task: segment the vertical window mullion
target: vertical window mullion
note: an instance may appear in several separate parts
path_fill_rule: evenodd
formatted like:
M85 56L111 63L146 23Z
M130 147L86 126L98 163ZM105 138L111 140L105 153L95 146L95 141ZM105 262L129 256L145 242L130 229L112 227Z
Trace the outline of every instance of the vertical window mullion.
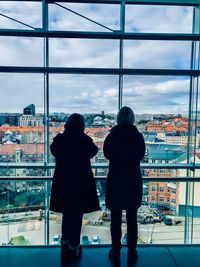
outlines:
M44 161L45 167L45 175L49 177L50 171L48 168L49 160L49 74L47 68L48 70L49 64L49 39L46 35L44 38L44 67L47 71L44 70L44 132L45 139L44 142L45 163ZM45 245L49 245L49 201L50 185L49 181L46 181L45 184L45 222L44 235ZM43 0L42 5L43 26L43 30L46 32L48 31L48 2L45 0Z
M126 6L125 4L125 0L122 0L120 12L120 32L123 33L125 32L125 10ZM119 110L122 106L123 90L123 75L121 72L119 75L119 89L118 104L118 108ZM119 69L122 70L123 68L123 59L124 45L124 41L122 37L120 38L119 51Z

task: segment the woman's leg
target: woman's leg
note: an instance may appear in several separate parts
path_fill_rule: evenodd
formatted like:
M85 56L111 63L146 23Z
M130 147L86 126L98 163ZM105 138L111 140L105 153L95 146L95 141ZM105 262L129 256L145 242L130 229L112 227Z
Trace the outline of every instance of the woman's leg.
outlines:
M61 239L63 243L65 242L69 242L69 235L70 229L69 231L70 225L70 215L68 213L64 213L62 217L61 235Z
M121 229L122 217L122 210L111 210L111 233L112 245L112 249L116 250L120 250L121 248L121 237L122 233Z
M82 220L83 214L81 213L76 214L72 213L65 213L66 214L63 214L62 225L62 229L61 250L61 260L63 263L72 262L80 258L82 254L82 249L80 245L80 236L82 224Z
M121 230L122 214L122 210L111 210L111 234L112 244L112 248L109 252L109 258L113 265L116 266L120 266L120 258L121 240Z
M137 217L137 209L133 209L135 210L128 210L126 211L127 227L127 247L130 249L135 249L137 245L138 234Z
M134 265L138 258L138 254L136 249L138 236L137 216L137 209L134 210L128 210L126 211L127 227L127 242L128 252L127 259L127 263L129 266Z
M82 220L83 214L81 213L65 213L64 215L63 213L62 224L62 241L69 241L70 245L74 247L76 247L80 245L80 236L82 224Z
M78 213L76 214L72 214L70 219L69 236L69 243L71 247L78 247L80 244L80 237L82 225L82 221L83 215L82 213Z

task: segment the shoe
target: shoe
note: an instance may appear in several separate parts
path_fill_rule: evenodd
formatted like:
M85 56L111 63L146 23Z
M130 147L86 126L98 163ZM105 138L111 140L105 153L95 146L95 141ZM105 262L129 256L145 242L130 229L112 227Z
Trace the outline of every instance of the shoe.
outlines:
M70 246L69 244L68 257L71 261L75 261L80 259L82 255L82 246L79 245L78 247L74 249L75 248L71 249Z
M72 263L80 259L82 255L82 247L80 246L74 249L71 249L69 245L70 244L61 244L61 262L64 263Z
M121 265L120 256L120 250L116 250L112 249L109 251L109 258L111 262L114 266L119 266Z
M137 262L138 258L138 254L136 249L128 249L127 260L127 264L128 266L132 266Z
M67 263L68 259L69 249L68 243L62 242L61 240L61 263Z

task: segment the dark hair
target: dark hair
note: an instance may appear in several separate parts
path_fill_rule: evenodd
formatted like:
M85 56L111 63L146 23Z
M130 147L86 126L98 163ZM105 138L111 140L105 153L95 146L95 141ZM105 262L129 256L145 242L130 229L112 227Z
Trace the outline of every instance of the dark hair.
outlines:
M118 113L117 118L117 124L133 124L135 121L134 113L131 108L130 108L126 106L125 106L121 108Z
M76 113L74 113L69 116L65 125L65 130L70 128L71 129L83 131L85 130L85 121L84 117L80 114Z

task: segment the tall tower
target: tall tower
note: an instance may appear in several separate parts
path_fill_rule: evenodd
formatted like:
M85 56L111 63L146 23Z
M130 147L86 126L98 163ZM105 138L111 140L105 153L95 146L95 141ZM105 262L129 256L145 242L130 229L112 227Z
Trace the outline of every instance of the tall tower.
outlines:
M24 108L23 110L23 114L26 115L31 115L35 116L35 105L34 104L30 104L30 105Z

